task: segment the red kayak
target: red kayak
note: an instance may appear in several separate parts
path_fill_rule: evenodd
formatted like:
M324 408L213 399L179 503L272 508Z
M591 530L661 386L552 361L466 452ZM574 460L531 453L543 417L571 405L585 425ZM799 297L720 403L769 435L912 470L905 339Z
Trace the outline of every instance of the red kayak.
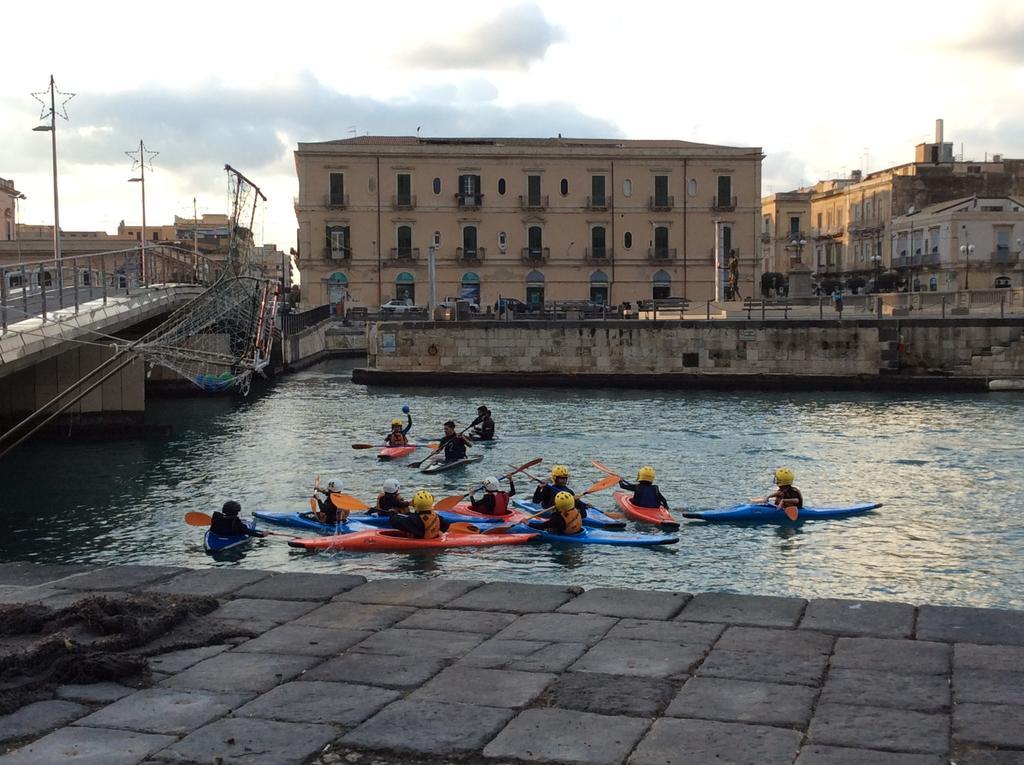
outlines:
M511 507L507 509L505 513L497 515L493 515L472 511L470 502L466 501L459 503L449 510L450 513L454 513L474 519L479 523L519 523L525 520L529 515L528 513Z
M382 448L378 455L378 460L392 460L399 459L413 453L417 448L413 446L405 446L401 447L388 447Z
M538 534L501 534L445 533L434 539L417 539L402 531L391 529L375 529L343 535L289 540L289 546L311 550L386 551L406 551L471 546L489 546L515 544L522 544L534 538Z
M615 502L629 518L636 521L658 525L665 529L679 529L679 523L664 507L654 508L642 507L633 503L631 493L624 491L615 491L613 495Z

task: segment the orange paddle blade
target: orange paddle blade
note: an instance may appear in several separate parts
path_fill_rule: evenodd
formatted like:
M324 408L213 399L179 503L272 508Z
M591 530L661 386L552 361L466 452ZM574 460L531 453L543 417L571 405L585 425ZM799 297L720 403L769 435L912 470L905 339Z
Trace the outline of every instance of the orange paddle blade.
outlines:
M207 514L193 511L186 513L184 519L187 524L193 526L210 526L212 522L212 517Z
M369 509L369 506L364 503L356 497L350 495L339 493L332 493L331 498L336 507L342 510L353 511L364 511Z
M480 534L480 528L473 524L462 522L458 522L449 524L449 533L464 534Z
M606 473L609 475L616 475L616 471L612 470L601 462L597 460L592 460L591 463L593 466L602 472Z
M444 498L443 498L435 504L435 510L445 510L443 511L451 510L463 500L464 496L449 496Z
M310 507L311 512L315 513L319 512L319 509L317 501L315 497L311 496L309 501Z
M617 484L620 479L618 475L610 475L605 478L600 480L579 495L580 496L598 492L606 489Z
M791 521L795 521L798 519L799 511L798 507L792 506L785 506L783 510L787 517Z
M351 444L351 448L356 449L370 449L379 446L374 444L358 443L353 443L355 444Z

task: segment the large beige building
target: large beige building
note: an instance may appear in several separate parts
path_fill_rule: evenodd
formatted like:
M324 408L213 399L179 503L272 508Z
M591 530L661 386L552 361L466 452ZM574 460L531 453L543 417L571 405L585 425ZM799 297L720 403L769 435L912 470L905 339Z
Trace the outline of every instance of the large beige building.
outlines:
M726 296L731 256L739 260L739 294L748 295L759 276L756 241L760 204L761 150L672 141L638 140L475 138L365 137L300 145L295 155L299 187L296 209L303 304L315 305L344 300L372 308L394 297L407 297L423 305L430 300L429 254L433 251L435 299L461 296L477 300L485 308L501 297L513 297L531 304L568 300L591 300L609 304L661 297L685 297L697 301Z

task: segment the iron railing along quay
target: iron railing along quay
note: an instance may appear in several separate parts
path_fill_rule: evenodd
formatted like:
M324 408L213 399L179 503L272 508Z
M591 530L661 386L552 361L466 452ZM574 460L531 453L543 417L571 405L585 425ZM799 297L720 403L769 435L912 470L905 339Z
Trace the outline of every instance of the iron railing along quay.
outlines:
M302 312L296 313L282 314L281 323L282 334L287 337L293 335L326 319L330 318L333 314L333 306L329 303Z

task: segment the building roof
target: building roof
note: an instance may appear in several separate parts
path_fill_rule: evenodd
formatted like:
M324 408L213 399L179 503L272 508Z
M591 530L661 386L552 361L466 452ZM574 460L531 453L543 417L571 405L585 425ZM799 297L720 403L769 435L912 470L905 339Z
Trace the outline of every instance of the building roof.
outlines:
M983 203L997 201L1008 201L1019 207L1024 208L1024 204L1013 198L1005 196L995 197L987 197L967 196L959 198L936 203L910 213L910 215L929 215L941 213L947 211L952 211L961 206L973 202L978 202Z
M336 146L446 146L542 147L559 148L575 147L600 148L675 149L692 148L742 148L677 140L554 137L550 138L498 137L429 137L407 136L371 136L367 135L319 142L300 143L300 147L305 146L313 147L329 145Z

